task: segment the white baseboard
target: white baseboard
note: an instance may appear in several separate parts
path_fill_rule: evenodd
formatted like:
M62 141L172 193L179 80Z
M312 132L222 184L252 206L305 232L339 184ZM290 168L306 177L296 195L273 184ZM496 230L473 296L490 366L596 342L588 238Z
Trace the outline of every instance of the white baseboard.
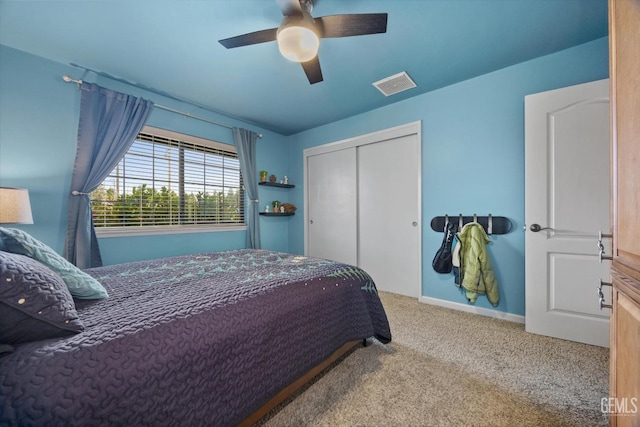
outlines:
M422 303L434 305L452 309L489 317L525 324L525 317L523 316L485 308L473 306L469 305L425 296L420 296L419 301Z

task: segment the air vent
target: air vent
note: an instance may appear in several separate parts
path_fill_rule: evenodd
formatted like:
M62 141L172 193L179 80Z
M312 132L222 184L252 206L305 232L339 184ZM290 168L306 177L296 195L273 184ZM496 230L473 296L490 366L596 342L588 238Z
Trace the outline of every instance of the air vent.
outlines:
M406 72L402 72L378 81L372 84L386 96L389 96L412 88L416 87L416 85Z

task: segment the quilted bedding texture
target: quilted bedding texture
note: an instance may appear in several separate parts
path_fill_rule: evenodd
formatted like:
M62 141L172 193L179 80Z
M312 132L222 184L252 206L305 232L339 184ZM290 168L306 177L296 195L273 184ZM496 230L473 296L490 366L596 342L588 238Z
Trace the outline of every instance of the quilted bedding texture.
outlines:
M111 296L106 300L76 301L76 309L86 329L77 335L17 345L14 352L0 356L0 425L161 426L178 425L220 426L235 425L259 408L271 397L323 360L348 341L374 337L385 343L391 340L389 325L373 281L365 272L355 267L330 261L262 250L238 250L116 265L85 270L105 286Z

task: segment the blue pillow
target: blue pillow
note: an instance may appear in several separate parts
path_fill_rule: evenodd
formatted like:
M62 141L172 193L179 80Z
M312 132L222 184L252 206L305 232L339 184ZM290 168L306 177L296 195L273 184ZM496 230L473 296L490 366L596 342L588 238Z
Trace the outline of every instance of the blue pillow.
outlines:
M3 241L4 245L6 251L28 256L40 262L59 274L73 297L81 299L103 299L109 297L106 289L94 278L76 267L54 251L53 249L21 230L12 228L0 228L0 237Z
M85 328L78 317L73 299L61 277L44 265L33 259L23 255L0 251L0 345L9 345L38 340L63 336L80 332Z

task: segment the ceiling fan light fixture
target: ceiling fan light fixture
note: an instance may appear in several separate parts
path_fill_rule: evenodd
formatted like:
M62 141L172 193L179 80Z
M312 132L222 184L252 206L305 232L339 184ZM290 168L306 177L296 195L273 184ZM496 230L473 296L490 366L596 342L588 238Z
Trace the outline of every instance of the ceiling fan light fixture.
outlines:
M266 29L243 34L237 36L219 40L220 44L228 49L269 42L276 41L281 54L287 59L301 64L303 70L310 84L314 84L323 81L322 71L318 53L321 38L337 38L386 33L387 29L388 13L347 14L323 16L314 19L311 15L314 0L275 0L283 16L280 27Z
M314 58L318 52L320 41L318 36L304 20L299 20L289 23L285 23L277 30L277 41L280 52L285 58L295 62L306 62Z

